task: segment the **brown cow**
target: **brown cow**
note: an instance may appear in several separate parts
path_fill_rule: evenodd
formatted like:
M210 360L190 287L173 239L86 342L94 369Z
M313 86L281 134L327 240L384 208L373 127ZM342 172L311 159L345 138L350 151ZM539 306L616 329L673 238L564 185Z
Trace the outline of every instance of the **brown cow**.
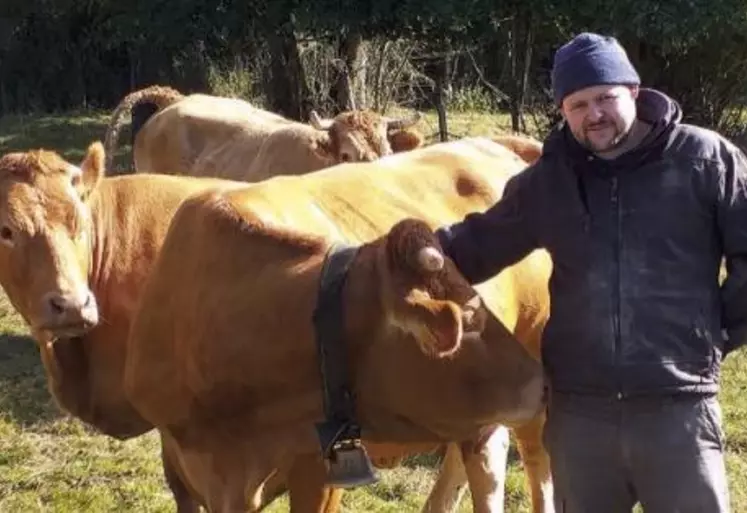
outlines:
M288 479L293 510L314 511L307 500L319 504L323 474L298 471L319 468L318 447L312 424L321 417L321 394L311 320L320 268L332 239L361 245L345 288L347 342L351 348L357 412L369 447L376 453L376 442L424 442L431 444L476 438L479 428L494 429L496 423L524 423L532 417L522 454L537 484L548 485L549 472L535 415L541 408L539 336L547 314L546 286L550 265L548 256L540 251L476 289L485 302L476 308L475 292L440 253L430 229L489 206L498 199L507 178L526 165L517 155L487 140L474 139L443 144L366 164L343 165L302 177L278 177L244 189L200 195L185 202L174 219L133 326L126 363L125 388L135 408L160 429L165 449L177 456L179 476L211 511L243 510L248 500L263 503L262 486L274 471ZM504 327L508 326L536 358L531 358ZM421 451L424 445L406 445L401 450ZM309 480L319 486L300 486Z
M151 117L133 124L133 148L133 157L136 171L143 172L221 177L244 181L255 181L253 172L263 177L280 174L301 174L344 161L368 161L393 152L406 151L422 145L423 135L411 128L419 119L419 115L406 119L390 119L367 110L345 112L330 120L323 120L313 111L310 116L311 125L294 121L259 108L243 100L202 94L183 95L170 87L153 86L128 94L114 110L106 135L107 158L112 159L124 115L143 104L152 104ZM254 168L252 164L261 153L262 159Z
M180 202L189 195L213 187L235 185L215 179L140 174L116 177L104 177L104 152L100 142L90 145L80 168L64 160L57 153L41 150L7 154L0 158L0 283L10 301L26 322L39 347L51 394L63 409L102 432L121 440L140 435L154 427L131 407L122 390L122 376L127 338L135 305L139 299L142 285L163 239L172 216Z

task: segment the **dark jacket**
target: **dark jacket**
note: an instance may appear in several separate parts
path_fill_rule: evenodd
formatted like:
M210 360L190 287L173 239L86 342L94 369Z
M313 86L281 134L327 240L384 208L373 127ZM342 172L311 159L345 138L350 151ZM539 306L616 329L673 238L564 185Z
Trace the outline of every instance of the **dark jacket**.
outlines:
M742 344L747 323L747 162L739 149L713 131L681 123L680 107L663 93L642 88L638 100L638 117L654 127L639 147L609 162L596 157L579 145L565 127L559 127L546 139L541 159L510 180L500 201L484 213L470 214L461 222L437 231L443 249L470 282L479 284L538 248L546 248L552 256L554 269L550 280L551 314L543 335L542 357L552 388L558 392L626 396L679 392L716 393L722 354ZM718 278L722 256L726 257L728 278L720 288Z

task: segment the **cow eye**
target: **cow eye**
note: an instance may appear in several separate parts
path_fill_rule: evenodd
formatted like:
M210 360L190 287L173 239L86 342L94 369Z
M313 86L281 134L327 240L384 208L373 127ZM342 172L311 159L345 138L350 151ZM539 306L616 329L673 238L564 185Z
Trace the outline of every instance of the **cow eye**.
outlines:
M6 226L2 226L0 229L0 238L3 241L7 243L11 243L13 240L13 232L10 228Z
M342 163L343 162L348 162L352 159L351 158L350 154L346 153L342 153L341 156Z

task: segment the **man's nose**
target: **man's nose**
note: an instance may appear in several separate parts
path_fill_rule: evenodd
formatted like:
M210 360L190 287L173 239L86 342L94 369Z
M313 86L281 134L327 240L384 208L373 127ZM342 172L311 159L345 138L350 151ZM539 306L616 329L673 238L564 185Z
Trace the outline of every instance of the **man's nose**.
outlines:
M603 118L604 114L603 110L597 106L592 104L589 108L587 115L587 119L592 122L597 122Z

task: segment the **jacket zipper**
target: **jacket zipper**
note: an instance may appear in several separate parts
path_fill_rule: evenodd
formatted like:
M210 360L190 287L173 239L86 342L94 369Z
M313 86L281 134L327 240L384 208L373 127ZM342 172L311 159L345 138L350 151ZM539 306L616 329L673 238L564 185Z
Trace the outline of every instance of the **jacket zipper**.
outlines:
M621 357L620 313L620 293L621 241L621 212L618 183L618 179L616 176L611 179L611 195L610 199L614 210L615 233L614 250L614 271L612 292L613 294L613 326L615 349L615 376L617 388L617 400L622 399L624 395L622 388L620 365Z

